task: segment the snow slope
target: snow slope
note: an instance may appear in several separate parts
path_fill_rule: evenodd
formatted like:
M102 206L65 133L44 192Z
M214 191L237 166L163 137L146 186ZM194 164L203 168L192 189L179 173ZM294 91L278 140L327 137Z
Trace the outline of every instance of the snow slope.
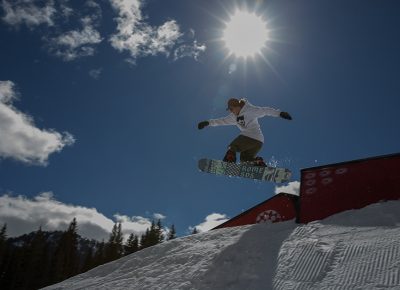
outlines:
M235 289L394 289L400 289L400 200L372 205L363 209L348 211L317 222L301 225L290 222L271 224L263 224L217 230L178 239L149 248L92 270L45 289Z

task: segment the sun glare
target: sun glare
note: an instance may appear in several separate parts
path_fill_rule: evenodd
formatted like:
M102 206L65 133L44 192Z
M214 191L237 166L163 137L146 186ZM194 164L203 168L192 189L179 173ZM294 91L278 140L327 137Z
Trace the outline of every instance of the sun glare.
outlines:
M249 57L254 56L258 53L261 53L262 47L263 49L268 38L268 32L265 21L259 16L254 13L252 13L245 11L236 11L236 13L232 15L230 19L226 24L223 34L223 40L229 52L237 57Z

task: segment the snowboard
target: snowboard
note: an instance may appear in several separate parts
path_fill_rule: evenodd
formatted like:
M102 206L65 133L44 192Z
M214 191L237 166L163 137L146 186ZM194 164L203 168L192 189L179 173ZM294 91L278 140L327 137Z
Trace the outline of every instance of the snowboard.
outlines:
M287 169L283 168L270 167L270 166L265 167L252 165L251 163L235 163L225 162L221 160L208 159L204 158L199 160L198 166L201 171L218 175L234 176L258 180L273 182L277 183L281 183L289 181L291 177L291 171Z

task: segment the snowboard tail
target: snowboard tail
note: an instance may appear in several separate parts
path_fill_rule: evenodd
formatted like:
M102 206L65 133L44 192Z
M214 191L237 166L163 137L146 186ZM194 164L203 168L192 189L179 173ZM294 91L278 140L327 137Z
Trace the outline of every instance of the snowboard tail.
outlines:
M221 160L207 159L204 158L199 160L198 166L201 171L218 175L234 176L258 180L273 182L277 183L281 183L289 181L291 177L291 171L287 169L283 168L257 166L246 163L241 163L237 164L235 163L225 162Z

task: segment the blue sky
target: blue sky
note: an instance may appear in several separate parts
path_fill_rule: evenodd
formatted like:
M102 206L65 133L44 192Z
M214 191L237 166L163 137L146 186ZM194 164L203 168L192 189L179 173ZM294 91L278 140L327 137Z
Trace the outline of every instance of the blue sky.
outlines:
M100 229L109 229L116 220L123 221L126 229L139 232L155 216L162 217L165 225L175 224L180 235L187 234L189 228L203 223L206 219L231 217L275 194L275 184L208 175L197 171L197 160L203 157L222 158L227 145L238 133L237 127L222 127L197 130L197 122L226 115L225 101L231 97L246 97L255 105L274 107L291 113L293 121L267 117L260 120L266 140L261 154L266 160L291 169L294 174L293 181L298 181L301 168L391 153L399 152L400 138L396 126L400 121L399 113L400 19L398 15L400 5L395 1L256 1L250 7L239 1L162 1L158 0L114 1L4 1L0 3L0 109L0 190L1 222L6 222L21 232L44 224L50 229L64 226L74 214L82 217L82 228L86 229L92 217L102 224ZM265 20L272 36L261 56L245 60L229 56L221 40L222 30L234 10L244 8L255 12Z

